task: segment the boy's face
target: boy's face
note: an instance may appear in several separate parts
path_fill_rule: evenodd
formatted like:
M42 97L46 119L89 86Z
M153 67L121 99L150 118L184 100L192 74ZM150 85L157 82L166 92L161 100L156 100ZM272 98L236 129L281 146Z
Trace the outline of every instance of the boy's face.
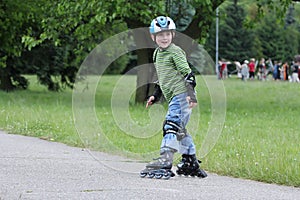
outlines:
M151 35L153 41L155 41L159 47L163 48L167 48L171 43L173 38L173 34L175 34L171 31L162 31L164 32L160 32L155 35L157 36Z

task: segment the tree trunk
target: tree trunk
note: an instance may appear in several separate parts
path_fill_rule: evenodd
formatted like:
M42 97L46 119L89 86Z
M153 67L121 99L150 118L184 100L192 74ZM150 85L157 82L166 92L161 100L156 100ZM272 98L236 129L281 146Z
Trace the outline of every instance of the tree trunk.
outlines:
M151 40L147 29L141 29L137 31L134 31L135 37L135 42L137 47L138 47L136 51L137 53L137 83L135 101L137 103L141 103L145 102L148 96L151 95L152 85L153 79L155 72L152 57L154 45L153 41ZM146 48L141 48L143 47L148 47Z
M6 91L8 92L13 90L14 89L14 85L13 84L9 73L10 69L9 67L4 67L6 68L0 68L0 90Z
M141 66L141 64L139 64L139 60L141 62L148 61L149 55L148 51L150 51L146 49L142 49L144 50L140 50L137 52L138 58L138 66L140 66L140 67L137 68L137 80L136 99L136 103L141 103L145 101L150 94L152 78L154 73L153 66L151 63L145 63Z

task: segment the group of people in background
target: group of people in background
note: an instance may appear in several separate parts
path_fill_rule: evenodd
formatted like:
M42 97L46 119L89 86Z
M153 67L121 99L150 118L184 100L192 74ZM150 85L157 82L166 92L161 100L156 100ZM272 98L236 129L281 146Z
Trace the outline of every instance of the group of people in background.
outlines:
M262 57L259 61L252 58L248 61L249 60L244 60L242 64L240 62L236 61L233 62L223 59L219 61L218 75L219 79L226 79L230 74L237 73L237 77L241 79L242 81L253 80L255 79L255 77L259 80L263 81L267 80L269 74L271 74L273 80L278 80L294 82L300 83L300 55L296 55L294 61L290 62L292 63L286 62L282 63L281 61L274 61L274 64L271 59L266 60ZM233 72L228 72L228 64L233 64L237 67Z

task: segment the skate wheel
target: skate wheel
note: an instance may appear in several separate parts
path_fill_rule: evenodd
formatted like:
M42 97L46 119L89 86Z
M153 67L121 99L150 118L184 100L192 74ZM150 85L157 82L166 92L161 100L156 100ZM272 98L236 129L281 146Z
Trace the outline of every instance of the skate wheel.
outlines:
M148 176L150 178L152 178L156 175L154 173L150 173L149 171Z
M179 175L182 175L184 173L180 170L178 170L175 172Z
M176 175L173 171L170 171L170 176L173 177Z
M163 174L155 174L155 178L157 179L161 179L163 176Z
M203 178L207 177L207 174L204 170L200 169L197 175L198 177Z
M163 179L168 180L172 175L172 173L170 172L168 172L163 175Z
M140 177L143 178L148 174L144 172L140 172Z

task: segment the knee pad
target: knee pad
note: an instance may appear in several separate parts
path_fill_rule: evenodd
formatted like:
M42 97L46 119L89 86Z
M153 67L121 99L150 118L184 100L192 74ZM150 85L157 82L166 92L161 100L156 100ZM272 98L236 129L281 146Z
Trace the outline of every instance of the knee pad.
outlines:
M177 138L178 141L182 140L187 134L187 132L185 128L183 128L177 124L171 121L165 120L163 126L163 136L165 136L167 134L175 134Z

